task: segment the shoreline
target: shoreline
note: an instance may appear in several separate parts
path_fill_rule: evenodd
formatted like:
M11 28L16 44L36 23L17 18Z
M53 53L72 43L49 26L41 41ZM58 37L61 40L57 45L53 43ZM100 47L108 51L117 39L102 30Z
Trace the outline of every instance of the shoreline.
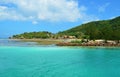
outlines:
M97 47L95 46L102 47L120 47L120 43L116 44L112 43L70 43L70 41L75 40L81 40L79 39L8 39L10 40L14 40L24 42L35 42L39 44L40 45L53 45L53 44L57 46L77 46L90 47L94 46Z
M58 39L11 39L9 40L14 40L24 42L35 42L39 45L51 45L55 44L55 45L63 41L64 40Z
M118 44L110 44L106 43L100 44L94 44L82 43L83 44L75 43L60 43L56 45L59 46L79 46L90 47L94 47L92 46L97 47L120 47L120 43Z

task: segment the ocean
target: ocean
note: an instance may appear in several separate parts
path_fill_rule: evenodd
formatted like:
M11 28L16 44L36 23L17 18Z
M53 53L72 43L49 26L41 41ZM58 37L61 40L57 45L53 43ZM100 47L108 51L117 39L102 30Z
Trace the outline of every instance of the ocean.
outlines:
M52 45L46 46L37 45L36 43L32 42L25 42L6 40L0 40L0 77L120 77L120 48L116 47L112 48L114 47L60 47Z

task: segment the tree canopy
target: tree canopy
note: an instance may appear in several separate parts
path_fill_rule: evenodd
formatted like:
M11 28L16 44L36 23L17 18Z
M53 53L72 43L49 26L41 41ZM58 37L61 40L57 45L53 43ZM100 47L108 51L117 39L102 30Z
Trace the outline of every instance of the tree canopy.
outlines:
M80 37L81 35L85 35L89 36L89 38L93 40L94 39L98 39L113 40L120 40L120 16L113 19L107 20L98 21L95 21L80 25L71 29L61 32L57 33L59 34L63 34L76 36Z
M54 35L52 33L45 31L41 32L26 32L22 34L14 35L13 34L12 38L19 39L28 39L39 38L43 38L44 39L52 37Z

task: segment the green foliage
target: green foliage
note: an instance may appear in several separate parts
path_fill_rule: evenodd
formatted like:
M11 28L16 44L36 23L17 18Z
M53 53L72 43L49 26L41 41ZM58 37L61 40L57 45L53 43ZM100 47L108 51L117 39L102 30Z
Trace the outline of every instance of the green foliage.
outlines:
M77 37L78 39L78 37L86 39L86 38L83 37L87 35L88 38L92 40L98 39L113 40L120 40L120 16L118 17L117 17L113 19L109 20L97 21L91 22L84 24L81 25L71 29L61 32L57 33L59 34L72 35Z
M75 36L77 38L81 38L85 35L83 33L79 31L74 31L76 32L72 31L71 31L67 30L69 31L58 32L57 35L61 36L65 35L70 36Z
M82 41L77 40L73 40L73 41L70 42L73 43L80 43L81 45Z
M13 35L12 38L21 39L27 39L40 38L44 39L49 38L50 38L55 34L49 33L51 32L47 32L43 31L45 32L30 32L28 33L26 32L22 34L17 35Z

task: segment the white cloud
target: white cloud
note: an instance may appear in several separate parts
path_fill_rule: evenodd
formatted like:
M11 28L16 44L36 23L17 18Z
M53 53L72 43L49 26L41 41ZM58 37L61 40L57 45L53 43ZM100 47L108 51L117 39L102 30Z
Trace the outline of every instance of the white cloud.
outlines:
M36 21L32 21L33 22L31 23L35 25L39 23Z
M12 4L16 7L0 6L0 17L1 21L2 19L19 20L25 20L36 21L32 23L35 24L37 23L35 22L39 23L37 21L43 20L48 21L66 21L73 22L78 20L85 21L83 20L87 18L85 17L91 17L89 16L85 13L87 9L86 7L82 5L79 8L78 6L78 2L77 2L73 0L1 0L0 2L7 4L5 5L10 4Z
M9 8L5 6L0 6L0 20L7 20L5 19L10 20L26 20L26 18L20 14L16 12L16 11Z
M104 12L110 4L111 3L107 3L103 5L98 8L99 13L100 12Z

